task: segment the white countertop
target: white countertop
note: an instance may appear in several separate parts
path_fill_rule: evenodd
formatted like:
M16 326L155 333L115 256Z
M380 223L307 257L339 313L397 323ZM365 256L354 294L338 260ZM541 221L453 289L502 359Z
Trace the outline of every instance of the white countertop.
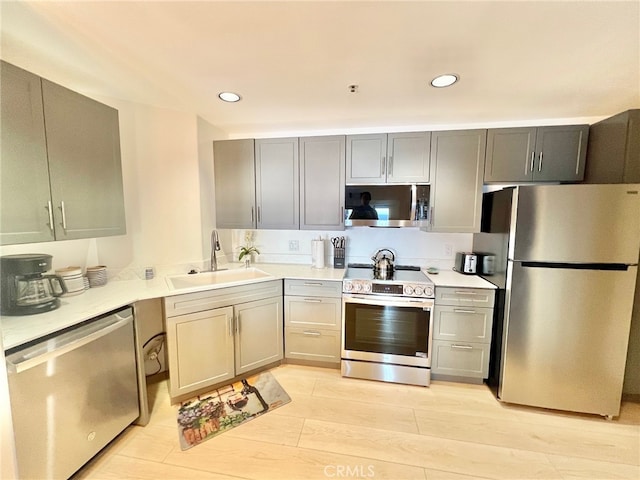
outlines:
M61 298L61 307L49 312L27 316L0 316L4 348L9 349L72 326L126 305L130 305L140 300L165 297L198 291L202 291L203 287L189 288L176 290L170 289L164 276L159 276L151 280L120 280L110 281L104 286L89 289L80 295ZM290 264L266 264L258 263L255 267L271 275L262 281L287 278L292 279L325 280L341 281L346 270L333 268L315 269L308 265ZM436 286L450 286L464 288L496 288L492 284L476 276L463 275L453 271L441 271L438 275L427 274ZM230 285L211 285L203 289L226 288ZM239 264L230 264L230 268L244 268Z
M467 288L496 289L496 286L480 277L475 275L468 275L462 274L453 270L440 270L438 274L428 274L425 269L423 272L432 280L436 287L448 287Z

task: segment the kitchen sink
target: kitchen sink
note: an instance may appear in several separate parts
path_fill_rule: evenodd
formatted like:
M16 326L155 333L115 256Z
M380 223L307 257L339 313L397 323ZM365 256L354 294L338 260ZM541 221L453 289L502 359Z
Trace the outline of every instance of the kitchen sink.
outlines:
M242 283L250 283L253 281L258 281L264 279L273 278L272 275L253 267L251 268L242 268L209 272L204 272L193 274L187 274L175 275L166 277L169 288L175 290L211 286L221 286L234 285Z

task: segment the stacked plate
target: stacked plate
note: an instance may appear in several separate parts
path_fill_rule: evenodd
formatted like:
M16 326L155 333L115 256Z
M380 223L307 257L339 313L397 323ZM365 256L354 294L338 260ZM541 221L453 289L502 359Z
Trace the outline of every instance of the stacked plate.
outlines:
M85 289L81 267L72 266L56 270L56 274L61 278L67 290L67 292L61 296L68 296L77 295L83 293Z
M92 267L87 267L86 272L89 282L91 288L106 285L107 281L107 275L106 266L96 266Z

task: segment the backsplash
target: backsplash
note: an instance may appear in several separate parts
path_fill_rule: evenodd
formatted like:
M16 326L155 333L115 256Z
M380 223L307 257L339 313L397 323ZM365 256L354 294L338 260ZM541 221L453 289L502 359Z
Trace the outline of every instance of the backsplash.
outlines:
M240 248L246 245L245 235L249 231L253 238L253 244L261 253L254 258L259 263L290 263L311 265L311 250L312 240L322 238L325 242L325 266L332 267L333 248L330 238L344 235L346 239L346 262L370 263L372 255L380 248L389 248L396 253L396 264L430 266L445 269L453 268L455 251L467 251L472 248L473 234L426 233L416 228L384 228L356 227L340 231L266 230L219 230L222 253L218 256L237 263Z

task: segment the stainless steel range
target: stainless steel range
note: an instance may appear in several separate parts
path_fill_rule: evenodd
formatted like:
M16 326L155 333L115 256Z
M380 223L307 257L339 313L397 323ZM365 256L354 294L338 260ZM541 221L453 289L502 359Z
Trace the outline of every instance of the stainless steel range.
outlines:
M380 270L366 264L349 264L343 283L343 323L341 361L342 376L425 386L430 385L430 376L432 341L432 311L434 303L434 285L418 267L408 266L395 266L390 274L380 275Z

